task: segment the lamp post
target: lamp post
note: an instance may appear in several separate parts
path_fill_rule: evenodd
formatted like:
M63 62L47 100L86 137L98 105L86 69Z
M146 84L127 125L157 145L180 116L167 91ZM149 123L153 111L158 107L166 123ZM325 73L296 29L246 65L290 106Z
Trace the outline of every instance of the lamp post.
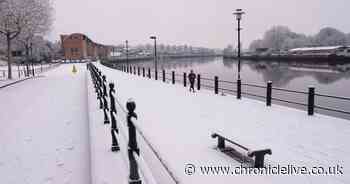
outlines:
M129 61L128 56L128 40L124 41L126 42L126 57L127 67L129 70L129 63L128 59Z
M240 22L242 18L242 15L246 13L241 10L243 9L236 9L236 12L232 13L237 16L236 17L236 18L238 22L238 29L237 27L238 33L238 80L240 80L241 63L240 58L241 60L241 45L240 36L240 32L242 29L240 26Z
M157 39L156 36L152 36L149 38L154 40L154 53L155 67L155 80L159 79L158 78L158 72L157 68L158 70L157 63L157 54L156 39Z

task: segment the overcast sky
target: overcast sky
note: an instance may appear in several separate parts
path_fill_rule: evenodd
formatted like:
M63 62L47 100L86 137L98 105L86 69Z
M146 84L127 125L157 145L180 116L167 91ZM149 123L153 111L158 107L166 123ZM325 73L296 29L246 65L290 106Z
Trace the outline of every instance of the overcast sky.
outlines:
M237 24L235 18L232 14L235 9L242 8L246 13L243 18L242 23L243 30L242 35L243 48L247 48L252 40L262 37L264 32L273 25L284 25L290 27L292 31L308 34L316 34L321 28L329 26L336 28L346 33L350 33L350 0L53 0L55 11L55 20L52 33L48 37L52 40L58 40L60 34L83 32L96 42L104 44L119 44L128 39L131 44L139 44L152 43L148 36L157 35L159 43L170 44L184 44L214 48L223 48L230 44L236 44L236 34L235 29Z

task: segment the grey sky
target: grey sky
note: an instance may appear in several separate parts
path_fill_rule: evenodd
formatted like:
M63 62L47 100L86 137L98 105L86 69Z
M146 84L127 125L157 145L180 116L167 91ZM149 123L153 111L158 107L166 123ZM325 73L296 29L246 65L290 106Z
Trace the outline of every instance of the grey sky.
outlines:
M350 0L236 0L54 0L55 16L54 28L49 37L52 41L59 39L59 34L66 33L82 32L86 34L95 41L104 44L118 44L128 39L131 44L148 43L152 43L148 36L155 34L158 38L160 43L171 44L187 44L195 46L202 46L214 48L224 48L229 44L236 43L236 34L235 30L237 23L232 13L237 8L242 8L246 13L243 18L242 23L243 30L242 35L243 47L247 48L251 41L262 36L267 29L274 25L285 25L290 27L293 31L308 34L315 34L322 28L328 26L334 27L346 33L350 32L349 12Z

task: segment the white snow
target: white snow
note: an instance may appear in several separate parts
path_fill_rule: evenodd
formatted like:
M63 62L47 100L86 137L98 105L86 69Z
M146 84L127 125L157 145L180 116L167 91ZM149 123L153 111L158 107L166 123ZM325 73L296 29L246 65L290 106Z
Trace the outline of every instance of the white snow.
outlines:
M348 156L350 152L347 141L350 137L350 121L318 114L308 117L307 112L277 105L267 108L264 103L249 99L237 100L232 96L215 96L212 91L203 90L198 93L189 93L187 88L178 85L166 84L160 81L151 80L111 69L98 64L97 66L106 74L107 80L115 82L117 98L123 106L130 97L136 100L137 125L154 147L170 169L182 183L350 183L349 167L350 161ZM204 176L198 173L190 177L184 174L185 165L189 163L199 166L217 165L228 166L240 166L236 161L214 149L217 142L209 136L215 131L253 150L260 148L271 148L273 154L266 156L266 163L275 166L279 164L311 167L316 166L334 166L338 164L344 167L344 175L330 176L312 176L306 175L298 176ZM153 167L154 163L148 163L153 170L153 175L158 176ZM151 156L144 152L145 158ZM139 136L139 142L143 138Z
M1 125L0 134L0 183L5 184L90 184L90 148L88 132L87 102L85 76L85 65L76 65L78 70L77 74L71 73L72 65L64 65L44 74L44 76L23 82L17 84L0 90L0 121Z
M94 89L85 64L75 64L78 70L77 74L72 73L73 64L66 64L44 73L39 77L0 90L0 121L2 125L0 131L0 184L99 184L128 183L129 165L127 154L127 133L125 105L129 98L135 99L138 119L134 120L138 130L138 141L141 153L137 158L141 177L144 183L159 183L164 184L173 183L172 176L181 183L323 183L349 183L350 149L347 141L350 137L350 121L321 115L309 116L303 111L276 105L268 108L263 102L247 99L237 100L232 96L213 95L213 91L203 90L193 94L181 85L173 85L124 73L96 64L107 76L107 81L115 81L117 102L117 120L119 131L117 138L121 148L121 152L111 152L111 144L110 125L103 125L103 112L99 109ZM275 166L279 164L311 167L316 166L333 166L338 164L344 167L344 175L330 176L257 176L201 175L198 166L240 166L238 162L215 149L218 140L210 138L212 133L219 133L253 150L264 148L272 148L272 155L266 156L266 163ZM190 176L185 174L185 164L193 164L197 166L195 175Z

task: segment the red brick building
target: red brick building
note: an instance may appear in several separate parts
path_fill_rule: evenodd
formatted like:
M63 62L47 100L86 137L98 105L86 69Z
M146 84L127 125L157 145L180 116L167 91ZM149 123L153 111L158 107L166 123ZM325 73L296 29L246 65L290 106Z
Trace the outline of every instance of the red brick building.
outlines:
M61 40L63 53L64 55L64 59L69 60L73 60L92 59L105 58L109 56L111 51L111 47L109 46L102 45L94 42L89 38L85 35L80 33L73 33L75 34L67 35L61 35Z

